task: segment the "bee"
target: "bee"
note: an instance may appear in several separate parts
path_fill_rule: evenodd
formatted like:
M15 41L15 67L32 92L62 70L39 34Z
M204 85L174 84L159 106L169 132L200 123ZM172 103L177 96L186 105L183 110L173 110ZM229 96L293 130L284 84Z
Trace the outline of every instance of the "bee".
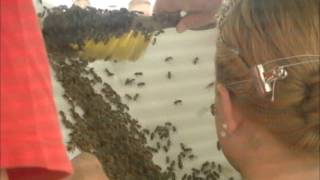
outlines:
M186 152L181 152L180 155L181 153L181 157L185 158L186 156Z
M92 84L96 84L96 81L95 80L91 80L90 81Z
M157 149L153 147L147 146L146 148L152 152L157 153L159 151Z
M192 170L195 174L199 174L200 172L201 171L195 168L192 168Z
M168 147L164 146L163 145L163 149L167 154L168 151Z
M128 95L130 94L125 94L126 99L128 100L132 100L132 96Z
M143 129L143 132L148 135L150 134L150 131L147 129Z
M172 75L173 74L169 71L167 74L167 78L170 79L171 79Z
M67 151L70 152L74 151L75 147L73 146L68 145L67 147Z
M144 82L141 82L137 84L138 87L142 87L146 85L145 84Z
M159 36L161 34L160 31L158 31L153 35L155 36Z
M106 61L110 60L111 56L108 56L104 58L104 61Z
M40 13L37 13L37 16L41 18L42 18L46 15L46 11L44 11Z
M109 77L114 75L114 73L110 72L106 67L105 71Z
M172 58L174 57L170 56L165 58L165 62L169 62L170 61L174 59Z
M160 30L156 32L154 36L158 36L162 33L164 33L164 30Z
M215 84L215 82L210 82L206 87L206 89L212 88Z
M217 150L221 151L219 150L221 150L221 146L219 141L217 141Z
M181 156L178 156L178 166L181 170L183 168L183 164Z
M215 162L211 162L211 167L214 168L216 167L216 163Z
M89 71L90 73L94 74L94 68L90 68Z
M209 163L207 160L206 162L202 164L201 169L201 171L203 171L208 167Z
M170 122L166 122L165 125L168 126L172 126L172 123Z
M59 111L59 113L62 119L66 119L66 116L64 112L63 111Z
M131 79L127 78L125 81L125 85L131 85L135 80L136 79Z
M74 126L71 122L67 120L65 113L63 111L59 111L59 115L60 113L62 123L64 124L66 128L70 128L70 129L74 127Z
M173 160L170 165L171 168L173 169L175 165L176 161L174 160Z
M180 143L180 146L183 151L185 151L185 144L184 143Z
M173 132L176 132L177 130L175 126L172 127Z
M211 104L210 109L211 115L214 116L216 115L216 108L215 104Z
M187 178L188 174L184 174L182 178L182 180L187 180Z
M171 172L175 169L171 166L168 166L167 169L167 171ZM167 175L170 173L166 172L169 173Z
M222 167L221 164L218 164L218 170L221 174L222 171Z
M210 162L209 164L209 161L207 161L202 165L205 167L209 166Z
M153 38L152 46L153 45L155 45L157 41L157 38Z
M198 63L199 59L198 57L195 57L193 61L193 64L196 65Z
M175 100L174 103L174 105L181 105L182 104L182 100Z
M211 170L204 170L203 173L204 174L208 176L210 173L211 175Z
M173 172L171 172L171 176L172 180L176 180L176 174Z
M171 145L171 140L169 138L167 141L167 147L170 147Z
M206 178L208 180L216 180L218 178L214 177L211 173L207 175Z
M150 34L146 33L145 36L145 41L148 42L151 38Z
M140 95L137 93L136 93L133 98L134 101L137 101Z
M166 162L167 164L171 161L170 160L169 156L166 156Z
M187 157L191 160L195 158L195 155L192 154Z
M215 177L219 179L220 178L220 174L214 171L213 173Z
M153 140L155 135L153 131L150 136L150 139Z
M160 131L161 130L161 126L157 125L159 126L155 126L157 127L153 130L156 132Z
M185 148L184 151L187 152L191 152L192 150L192 148Z
M134 75L137 76L142 76L144 74L141 72L135 72Z
M161 140L162 139L164 138L164 135L163 134L159 135Z

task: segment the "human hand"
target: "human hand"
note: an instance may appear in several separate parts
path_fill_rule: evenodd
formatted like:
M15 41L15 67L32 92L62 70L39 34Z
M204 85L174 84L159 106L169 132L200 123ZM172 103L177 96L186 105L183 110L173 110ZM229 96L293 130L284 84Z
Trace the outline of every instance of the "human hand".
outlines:
M70 177L64 180L109 180L109 179L105 174L103 170L102 166L98 159L93 155L88 153L81 153L81 154L75 157L72 161L72 165L74 170L74 174Z
M151 4L149 0L131 0L129 4L129 10L132 11L142 12L143 14L143 15L147 16L151 16Z
M222 0L157 0L154 7L154 13L165 12L186 11L187 15L181 19L176 28L178 33L179 32L183 32L188 29L197 28L210 24L215 22L214 16L218 10L218 9L222 2Z
M5 169L0 169L0 180L8 180L9 179L7 173Z

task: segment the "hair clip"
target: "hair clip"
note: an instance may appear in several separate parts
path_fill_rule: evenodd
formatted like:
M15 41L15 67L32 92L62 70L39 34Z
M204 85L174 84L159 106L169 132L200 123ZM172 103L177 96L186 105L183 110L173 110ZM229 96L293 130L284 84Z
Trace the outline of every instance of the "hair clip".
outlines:
M288 73L286 69L292 66L295 66L308 63L313 63L320 62L320 58L319 60L320 55L316 55L304 54L305 55L300 55L281 58L270 60L263 64L259 64L253 67L251 71L251 74L252 78L250 79L239 81L228 83L227 86L234 86L240 84L249 82L253 82L259 96L264 97L269 96L271 93L271 101L274 102L275 96L275 91L276 83L280 80L282 80L288 77ZM301 62L289 63L287 60L296 58L316 58L314 59L301 61L300 59L296 59L300 61ZM265 67L273 63L282 64L272 69L267 71Z
M259 95L264 97L272 93L271 100L273 103L274 99L274 94L276 82L279 80L281 80L285 79L288 75L288 73L284 66L280 66L278 67L273 69L271 72L266 72L263 65L261 63L253 68L253 78L256 86L257 92L258 90Z
M252 72L254 84L256 85L256 89L259 95L264 97L265 96L271 92L271 88L270 84L268 84L264 75L265 71L263 66L264 65L260 64L254 67L253 66Z

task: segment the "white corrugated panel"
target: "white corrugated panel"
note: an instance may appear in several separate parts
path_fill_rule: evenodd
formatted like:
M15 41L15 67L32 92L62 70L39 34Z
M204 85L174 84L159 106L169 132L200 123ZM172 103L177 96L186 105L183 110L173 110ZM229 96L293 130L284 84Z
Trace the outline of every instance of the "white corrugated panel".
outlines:
M215 161L220 163L224 166L223 170L227 176L220 178L225 179L230 176L234 176L239 178L238 174L233 170L226 160L221 152L217 151L216 146L217 139L216 132L214 125L214 119L210 114L210 106L214 101L214 88L209 89L205 87L215 79L214 65L214 61L216 34L216 30L198 31L190 31L181 34L177 34L174 29L168 29L165 33L159 36L155 46L150 45L145 54L141 59L136 62L122 62L118 63L98 61L89 65L95 69L96 73L102 77L104 81L110 84L122 97L126 94L132 94L139 93L141 98L136 102L123 100L130 108L130 114L134 117L138 119L142 126L147 128L152 129L157 125L170 121L177 126L178 132L172 136L173 140L173 146L169 152L170 157L175 157L180 150L179 142L183 142L187 145L193 148L194 152L197 156L195 160L185 164L185 171L189 168L200 166L204 161ZM65 110L68 106L62 98L63 88L54 80L54 90L58 109ZM143 76L136 78L136 82L146 82L146 87L128 86L124 85L126 78L135 78L134 72L143 72ZM164 166L164 154L159 154L154 157L155 162ZM116 74L112 77L107 77L104 71L105 67ZM173 101L180 99L184 102L178 106L174 106ZM67 131L64 127L63 132L65 143L68 140ZM174 59L168 63L163 60L168 56L172 56ZM172 80L167 79L167 74L169 70L172 74ZM197 64L193 64L193 60L196 56L200 58ZM69 154L72 157L76 154Z

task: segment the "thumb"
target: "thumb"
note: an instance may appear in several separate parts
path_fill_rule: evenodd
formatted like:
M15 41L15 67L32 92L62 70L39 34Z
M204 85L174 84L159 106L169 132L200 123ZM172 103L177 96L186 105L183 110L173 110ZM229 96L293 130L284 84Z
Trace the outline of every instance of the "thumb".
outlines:
M187 15L181 19L176 28L177 30L177 32L181 33L187 30L188 29L198 28L209 24L215 22L215 12L205 12L201 13L192 13Z

